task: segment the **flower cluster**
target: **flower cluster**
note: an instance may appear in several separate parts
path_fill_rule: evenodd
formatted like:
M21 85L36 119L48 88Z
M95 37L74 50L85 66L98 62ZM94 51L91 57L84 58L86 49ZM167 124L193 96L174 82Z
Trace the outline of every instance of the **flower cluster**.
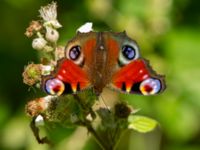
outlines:
M25 35L29 38L33 38L32 45L32 47L42 53L43 53L44 57L42 58L41 59L41 64L34 64L32 63L25 67L23 75L23 79L24 83L30 86L37 84L40 84L41 78L41 76L47 74L53 69L56 64L56 61L63 57L64 57L64 48L63 46L59 46L58 47L57 42L59 38L59 32L56 30L63 26L61 26L57 19L57 4L54 2L51 3L46 6L40 8L42 9L39 10L40 16L41 19L32 21L31 22L29 26L26 30Z

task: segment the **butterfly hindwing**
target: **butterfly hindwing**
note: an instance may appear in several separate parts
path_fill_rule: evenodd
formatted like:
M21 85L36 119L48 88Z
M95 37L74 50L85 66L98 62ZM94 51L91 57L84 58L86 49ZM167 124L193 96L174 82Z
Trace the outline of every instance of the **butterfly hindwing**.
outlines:
M114 74L112 80L112 86L113 88L121 91L127 93L133 93L145 95L150 95L159 93L164 90L165 86L164 84L164 80L162 76L156 74L149 65L148 61L144 59L139 58L139 59L134 60L120 69L120 70L115 73Z
M54 95L60 95L64 93L66 94L73 93L83 90L89 87L90 85L90 83L87 74L77 65L72 62L72 61L65 58L61 60L60 60L55 71L50 74L52 75L46 76L44 77L42 83L44 91L45 91L49 94Z

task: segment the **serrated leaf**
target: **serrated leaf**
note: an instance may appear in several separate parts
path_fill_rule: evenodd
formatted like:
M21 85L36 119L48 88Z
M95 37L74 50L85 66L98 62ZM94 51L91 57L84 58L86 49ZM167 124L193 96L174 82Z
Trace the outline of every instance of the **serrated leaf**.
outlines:
M157 126L158 122L156 120L143 116L130 116L128 119L128 124L129 122L128 127L129 129L133 129L137 131L142 133L146 133L152 131Z

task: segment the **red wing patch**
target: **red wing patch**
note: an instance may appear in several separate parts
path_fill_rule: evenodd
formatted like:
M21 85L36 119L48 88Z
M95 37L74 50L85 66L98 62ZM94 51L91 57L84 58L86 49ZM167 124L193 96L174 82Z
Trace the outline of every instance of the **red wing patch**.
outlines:
M79 66L75 64L70 60L66 59L62 59L58 64L57 69L56 68L55 72L51 73L51 75L44 77L43 82L42 81L43 88L48 94L55 95L60 95L63 93L67 93L65 94L72 93L83 90L89 87L90 85L89 79L87 75Z
M162 76L158 75L151 69L146 60L142 59L138 59L133 61L127 65L123 67L117 72L113 75L112 82L112 87L121 91L129 93L136 93L145 95L149 95L156 94L163 90L165 88L164 81Z
M61 80L65 83L67 83L71 84L72 89L76 91L77 86L79 83L80 89L81 90L85 88L89 85L89 79L86 73L82 70L81 69L80 67L75 64L70 60L64 59L66 60L62 61L61 65L59 66L59 70L57 71L56 78L60 79Z

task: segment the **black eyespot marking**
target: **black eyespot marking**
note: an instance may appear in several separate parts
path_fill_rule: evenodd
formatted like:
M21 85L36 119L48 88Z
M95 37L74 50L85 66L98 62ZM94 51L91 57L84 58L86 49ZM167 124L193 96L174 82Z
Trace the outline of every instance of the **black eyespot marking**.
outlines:
M64 93L69 94L73 93L73 91L70 83L65 83L65 89Z
M135 49L132 47L128 45L124 45L126 46L123 46L122 51L123 56L127 59L130 60L134 59L136 54Z
M140 82L133 84L131 88L131 93L136 93L140 94L141 93L139 89L140 85Z
M75 46L71 48L69 52L69 58L73 60L77 60L79 57L81 53L81 49L80 46Z
M121 90L125 92L126 92L126 83L124 81L122 84Z

